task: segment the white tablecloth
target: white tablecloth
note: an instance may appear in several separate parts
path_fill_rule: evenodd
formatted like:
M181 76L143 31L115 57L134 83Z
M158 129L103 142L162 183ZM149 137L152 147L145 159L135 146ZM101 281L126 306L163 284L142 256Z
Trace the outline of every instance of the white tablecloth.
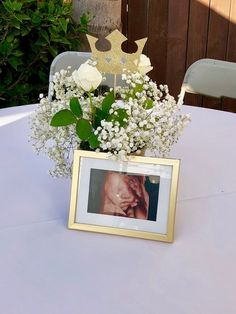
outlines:
M171 157L181 158L181 166L175 228L175 242L171 244L132 238L67 230L67 221L70 196L70 181L53 179L46 173L51 165L46 156L38 156L33 153L28 137L30 133L27 114L34 110L34 105L0 110L0 180L0 313L9 314L52 314L56 313L107 314L173 314L236 314L235 288L236 280L236 204L236 142L234 138L236 133L236 114L185 106L184 111L192 114L192 122L186 129L179 143L172 149Z

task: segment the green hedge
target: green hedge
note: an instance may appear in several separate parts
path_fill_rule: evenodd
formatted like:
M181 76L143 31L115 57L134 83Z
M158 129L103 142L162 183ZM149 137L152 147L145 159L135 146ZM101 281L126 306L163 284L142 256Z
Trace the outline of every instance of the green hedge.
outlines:
M49 0L45 1L25 0L5 0L0 3L0 108L38 102L39 94L47 92L48 86L48 80L50 65L54 57L60 52L70 50L78 50L80 43L80 37L81 33L87 33L87 25L89 21L88 15L83 15L77 25L72 19L72 5L61 0Z

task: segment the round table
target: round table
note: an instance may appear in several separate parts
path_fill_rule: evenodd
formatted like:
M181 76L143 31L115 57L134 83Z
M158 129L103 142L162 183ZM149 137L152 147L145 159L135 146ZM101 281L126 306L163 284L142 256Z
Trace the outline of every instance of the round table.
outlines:
M173 148L170 157L181 159L181 163L175 227L175 240L173 244L101 234L68 230L67 223L70 198L70 180L53 179L48 174L51 163L46 156L36 156L28 139L30 133L29 116L35 109L35 104L16 108L0 109L0 141L1 145L0 160L0 279L0 312L10 314L51 314L56 313L111 314L171 314L212 314L236 314L235 288L236 278L236 232L235 228L236 212L236 142L234 138L236 131L236 114L188 106L183 106L183 111L192 114L192 120L178 143Z

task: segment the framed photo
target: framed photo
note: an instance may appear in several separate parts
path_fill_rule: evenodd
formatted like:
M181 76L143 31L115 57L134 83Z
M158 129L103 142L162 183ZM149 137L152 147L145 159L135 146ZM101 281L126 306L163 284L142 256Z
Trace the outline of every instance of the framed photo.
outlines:
M110 159L106 153L99 153L86 151L76 150L74 154L74 158L71 193L71 197L68 228L73 229L126 236L170 242L173 242L175 213L179 168L180 161L175 159L167 159L136 156L130 157L129 161L122 162Z

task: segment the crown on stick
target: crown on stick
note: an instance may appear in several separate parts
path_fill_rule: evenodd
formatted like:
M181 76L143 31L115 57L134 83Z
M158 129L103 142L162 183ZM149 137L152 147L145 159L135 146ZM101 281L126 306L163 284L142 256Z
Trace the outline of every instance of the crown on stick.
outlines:
M135 41L138 47L137 52L133 53L126 53L122 50L121 45L128 39L124 35L117 30L116 29L105 38L111 43L111 49L105 52L97 50L96 46L97 38L87 34L87 36L92 53L92 58L97 61L97 67L99 71L107 73L116 74L121 74L125 68L127 70L133 71L137 70L138 61L145 45L147 38L140 39Z

